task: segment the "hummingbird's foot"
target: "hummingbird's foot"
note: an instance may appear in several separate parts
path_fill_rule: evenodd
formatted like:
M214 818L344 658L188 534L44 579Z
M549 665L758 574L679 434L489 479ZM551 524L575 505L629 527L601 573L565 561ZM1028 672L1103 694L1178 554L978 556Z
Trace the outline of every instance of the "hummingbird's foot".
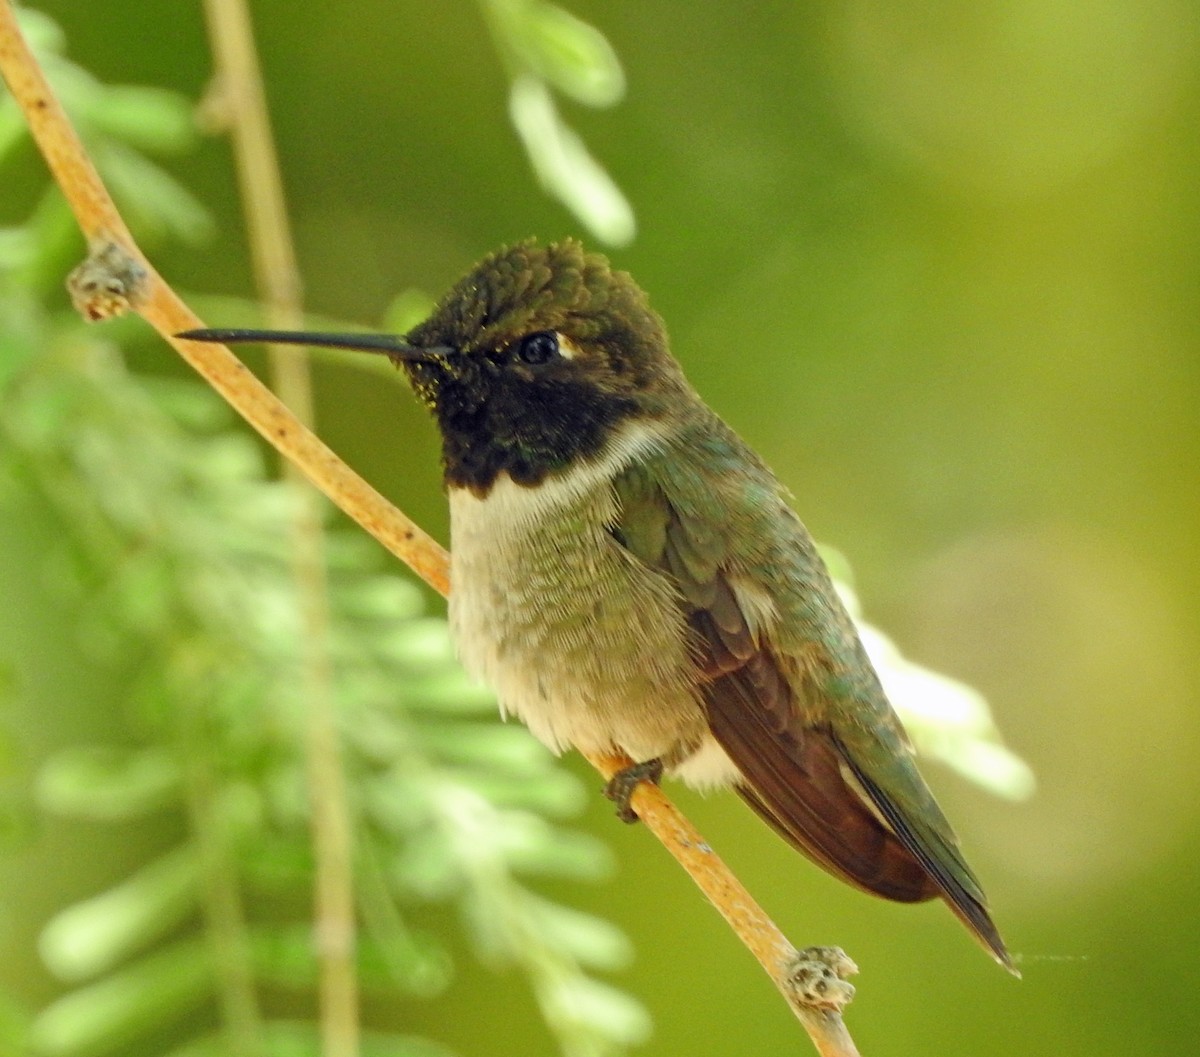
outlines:
M638 822L638 816L630 805L632 794L640 783L647 781L658 784L662 776L664 768L663 761L658 757L634 764L619 771L606 783L603 792L605 796L617 804L617 817L627 823Z
M810 947L795 953L787 966L786 977L796 999L804 1005L820 1010L840 1012L852 999L856 989L845 978L859 971L856 965L839 947Z

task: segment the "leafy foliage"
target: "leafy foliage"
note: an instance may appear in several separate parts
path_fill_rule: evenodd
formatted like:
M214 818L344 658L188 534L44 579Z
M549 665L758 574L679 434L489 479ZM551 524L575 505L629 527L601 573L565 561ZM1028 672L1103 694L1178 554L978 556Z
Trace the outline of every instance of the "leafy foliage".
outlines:
M594 236L612 245L625 245L633 239L637 227L632 207L605 169L592 156L576 132L563 119L555 103L554 92L588 107L611 107L623 97L625 82L621 65L611 45L599 30L547 0L481 0L482 8L510 75L509 114L539 180L546 190L565 204Z
M48 190L27 221L0 239L0 465L8 502L33 495L61 526L47 547L87 652L137 673L111 741L60 750L41 765L33 787L40 810L105 826L175 817L180 840L106 889L59 911L42 930L39 952L67 990L29 1023L25 1046L46 1057L137 1051L191 1034L179 1054L306 1054L320 1051L318 1027L289 1011L316 987L318 969L308 905L313 876L304 740L307 718L299 598L285 546L296 501L284 483L269 480L258 444L234 427L225 407L200 383L132 375L112 339L134 333L126 322L93 333L67 312L47 309L38 277L59 272L70 241L44 237L63 220L56 193ZM405 999L429 999L449 987L453 972L447 939L417 925L422 902L451 902L478 954L490 964L523 969L564 1053L583 1056L616 1053L648 1032L647 1017L636 1002L591 975L625 963L629 945L611 925L546 899L529 885L538 877L594 879L610 866L606 848L557 824L581 804L580 788L523 729L498 725L493 700L455 667L444 622L425 615L421 590L380 568L380 553L357 533L338 527L329 542L330 652L356 841L355 886L361 928L356 967L364 989ZM189 197L140 152L186 146L184 101L154 89L104 88L57 55L53 73L111 181L139 186L138 226L178 236L202 234L208 223ZM363 1053L440 1057L442 1046L410 1036L378 1031L365 1037ZM43 50L62 45L51 22L29 16ZM12 103L0 103L0 133L12 128Z

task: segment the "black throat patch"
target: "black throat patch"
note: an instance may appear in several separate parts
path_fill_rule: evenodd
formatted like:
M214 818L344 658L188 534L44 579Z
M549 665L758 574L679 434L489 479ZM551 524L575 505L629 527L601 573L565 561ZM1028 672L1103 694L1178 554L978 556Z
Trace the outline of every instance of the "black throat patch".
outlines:
M443 468L446 485L467 488L481 499L487 495L500 475L507 474L515 483L528 487L538 487L544 480L601 453L618 427L639 413L639 405L631 398L598 391L588 383L558 380L550 384L520 379L502 371L485 378L471 377L472 371L440 378L434 387L433 408L443 439Z

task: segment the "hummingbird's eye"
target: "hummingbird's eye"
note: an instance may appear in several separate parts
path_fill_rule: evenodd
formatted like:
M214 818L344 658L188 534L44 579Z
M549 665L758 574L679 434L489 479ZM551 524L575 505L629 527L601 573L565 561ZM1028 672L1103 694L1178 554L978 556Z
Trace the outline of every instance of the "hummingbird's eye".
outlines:
M543 331L530 334L521 339L516 349L516 357L523 363L530 365L542 365L558 357L560 351L557 333L550 331Z

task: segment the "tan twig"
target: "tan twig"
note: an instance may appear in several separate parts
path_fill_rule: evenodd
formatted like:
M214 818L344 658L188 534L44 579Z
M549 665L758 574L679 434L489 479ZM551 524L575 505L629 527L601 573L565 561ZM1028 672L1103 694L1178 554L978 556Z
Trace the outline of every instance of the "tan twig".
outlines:
M23 110L36 141L96 256L113 246L139 269L139 289L132 301L143 318L271 444L300 467L305 476L429 584L444 595L449 589L446 563L436 542L351 470L298 420L227 348L175 339L174 333L204 325L147 262L131 236L21 35L9 0L0 0L0 68L12 93Z
M132 239L21 36L9 0L0 0L0 69L26 116L37 142L95 252L114 244L145 271L140 288L130 300L143 317L257 430L342 509L440 593L449 593L447 552L353 472L281 404L225 347L176 340L173 334L202 324L146 261ZM643 785L634 794L633 804L645 823L681 863L766 970L808 1032L822 1057L857 1057L858 1052L837 1011L849 996L849 987L840 980L852 967L840 952L816 951L807 961L797 952L688 822L657 788ZM822 988L805 988L794 976L798 964L811 973L813 963L828 965L828 993L822 998ZM625 760L594 757L591 762L608 778Z
M329 613L321 498L288 459L283 459L284 474L297 498L292 524L292 561L301 600L304 634L304 681L308 723L306 746L311 826L315 859L314 925L319 976L319 1017L324 1057L355 1057L359 1050L360 1032L356 945L353 832L334 703L333 676L329 651ZM231 134L256 282L269 327L292 330L303 325L300 275L288 219L250 17L244 0L205 0L205 10L216 74L215 101ZM281 347L270 348L273 388L307 428L315 421L308 359Z

